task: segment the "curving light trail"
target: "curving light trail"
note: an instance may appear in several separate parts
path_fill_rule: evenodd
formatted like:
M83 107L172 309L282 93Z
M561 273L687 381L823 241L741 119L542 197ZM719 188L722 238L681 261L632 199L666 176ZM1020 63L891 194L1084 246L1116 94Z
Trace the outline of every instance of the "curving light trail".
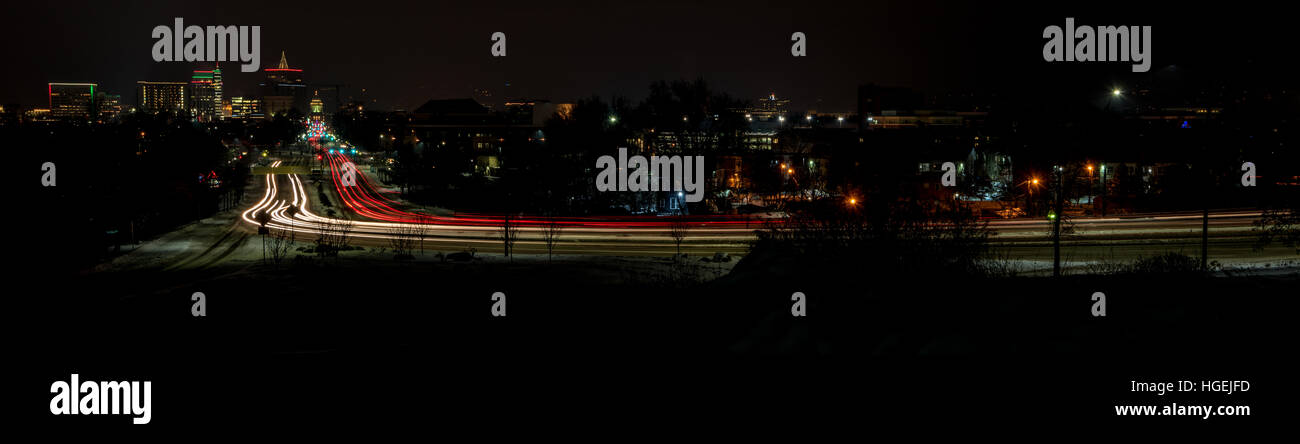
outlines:
M452 224L437 222L458 219L430 216L427 223L409 222L395 214L414 214L399 211L374 200L365 200L365 205L355 200L347 204L352 211L367 217L382 216L396 221L353 220L321 216L311 211L307 192L302 179L296 173L283 176L289 183L289 199L279 197L281 192L278 175L267 175L265 190L261 199L241 214L241 218L247 223L258 226L257 214L264 212L269 214L268 228L286 230L309 235L319 235L343 224L352 224L350 236L355 238L383 240L409 235L407 230L421 230L428 240L454 240L458 243L471 244L497 245L501 243L499 237L500 221L485 218L477 224ZM616 248L621 245L636 244L669 245L671 241L668 228L640 227L613 228L594 226L567 226L560 237L562 242L572 243L579 242L587 248ZM686 242L693 247L736 250L753 236L752 229L707 227L692 229ZM520 224L517 244L542 244L544 228L538 224L530 226ZM282 162L277 160L271 166L280 166ZM361 199L358 192L353 199Z

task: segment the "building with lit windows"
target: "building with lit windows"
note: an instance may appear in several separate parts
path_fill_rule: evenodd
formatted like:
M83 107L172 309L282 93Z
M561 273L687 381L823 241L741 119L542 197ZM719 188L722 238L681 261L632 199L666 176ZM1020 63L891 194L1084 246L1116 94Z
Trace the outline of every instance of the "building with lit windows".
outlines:
M782 120L786 115L788 110L789 99L778 98L775 93L771 93L766 97L760 98L754 106L746 109L744 113L749 122L765 122Z
M269 116L285 113L296 107L301 111L306 103L306 85L303 79L303 70L290 67L284 52L282 51L281 58L276 68L264 68L265 78L261 85L263 92L263 112Z
M212 79L213 101L215 109L215 117L219 119L224 119L226 115L223 108L225 102L224 99L224 84L222 71L218 63L212 71Z
M249 120L262 119L264 116L261 109L261 100L256 98L246 97L229 97L230 111L230 118L237 120Z
M429 100L405 117L407 134L388 134L392 138L399 138L414 145L417 151L426 149L453 150L473 154L473 173L489 176L497 175L501 167L499 157L508 139L522 143L539 145L544 142L545 137L540 124L555 113L555 107L545 100L536 99L524 100L510 100L509 113L495 112L473 98Z
M37 108L26 110L23 114L23 121L31 123L40 122L52 122L56 120L51 115L51 109L46 109Z
M118 119L122 113L121 96L114 94L107 94L101 91L95 96L95 105L97 112L97 118L101 121L110 121Z
M89 120L96 111L94 104L96 83L48 83L49 106L52 117L58 119L77 118Z
M218 115L218 106L220 102L216 100L213 84L213 70L195 70L187 86L189 90L186 96L186 103L185 108L197 119L201 121L210 121Z
M163 82L137 81L137 107L139 111L152 113L165 112L177 113L184 110L186 106L186 96L187 82Z

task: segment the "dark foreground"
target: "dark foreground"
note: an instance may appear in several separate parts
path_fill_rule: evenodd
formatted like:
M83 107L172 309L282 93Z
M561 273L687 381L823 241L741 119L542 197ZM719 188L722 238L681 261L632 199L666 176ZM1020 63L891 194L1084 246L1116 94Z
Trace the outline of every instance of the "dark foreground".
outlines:
M1277 424L1293 416L1295 277L1204 278L1176 275L993 279L934 278L904 282L808 279L738 265L734 273L712 282L691 284L667 277L612 276L585 265L443 264L417 266L344 264L165 273L123 272L51 278L48 290L22 295L8 326L19 357L6 360L23 375L9 396L27 411L22 422L61 428L94 424L132 426L125 416L66 417L48 414L48 384L77 372L85 379L154 381L152 430L175 428L222 431L269 426L292 432L342 427L381 431L418 430L435 436L452 429L487 432L500 427L583 434L614 427L640 435L691 424L800 433L831 425L868 435L915 421L1013 426L1018 424L1127 425L1196 429L1226 425ZM1182 403L1252 405L1250 417L1115 417L1115 405ZM1160 395L1130 391L1131 381L1250 380L1251 391L1229 395L1201 392ZM807 317L791 317L791 294L807 294ZM507 316L492 317L492 293L507 294ZM1093 292L1107 295L1107 317L1092 317ZM206 294L206 317L191 316L193 292Z

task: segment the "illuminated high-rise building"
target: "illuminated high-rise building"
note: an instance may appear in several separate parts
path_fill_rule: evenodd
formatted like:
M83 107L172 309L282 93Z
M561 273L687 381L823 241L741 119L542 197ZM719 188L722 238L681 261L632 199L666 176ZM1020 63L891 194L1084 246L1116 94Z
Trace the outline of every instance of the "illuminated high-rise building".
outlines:
M196 118L201 121L210 121L217 117L219 111L217 106L220 102L216 101L214 86L213 70L195 70L188 86L189 91L186 95L186 109Z
M306 85L303 79L303 70L290 67L283 51L277 67L264 69L265 79L261 84L263 91L263 110L267 116L285 113L296 106L301 111L306 99L305 95Z
M176 113L185 110L187 82L161 82L137 81L137 107L139 111L152 113L165 112Z
M96 111L94 104L96 83L48 83L48 92L50 112L51 117L58 119L74 118L91 119Z
M224 88L222 71L218 63L212 71L212 77L213 99L214 103L217 108L216 117L223 119L226 115L223 109L224 101L223 92Z
M303 69L291 68L287 62L286 52L282 51L280 60L275 68L266 68L266 83L278 86L285 86L304 85L303 74Z

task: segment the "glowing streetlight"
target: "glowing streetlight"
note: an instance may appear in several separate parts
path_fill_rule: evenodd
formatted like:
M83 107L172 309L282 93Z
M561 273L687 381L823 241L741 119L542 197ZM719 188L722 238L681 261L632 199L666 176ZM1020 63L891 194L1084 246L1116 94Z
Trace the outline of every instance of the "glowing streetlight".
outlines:
M1121 95L1122 93L1123 92L1119 89L1113 89L1112 94L1112 95L1117 97Z
M615 116L610 116L609 119L610 124L618 122L617 121L617 117Z

